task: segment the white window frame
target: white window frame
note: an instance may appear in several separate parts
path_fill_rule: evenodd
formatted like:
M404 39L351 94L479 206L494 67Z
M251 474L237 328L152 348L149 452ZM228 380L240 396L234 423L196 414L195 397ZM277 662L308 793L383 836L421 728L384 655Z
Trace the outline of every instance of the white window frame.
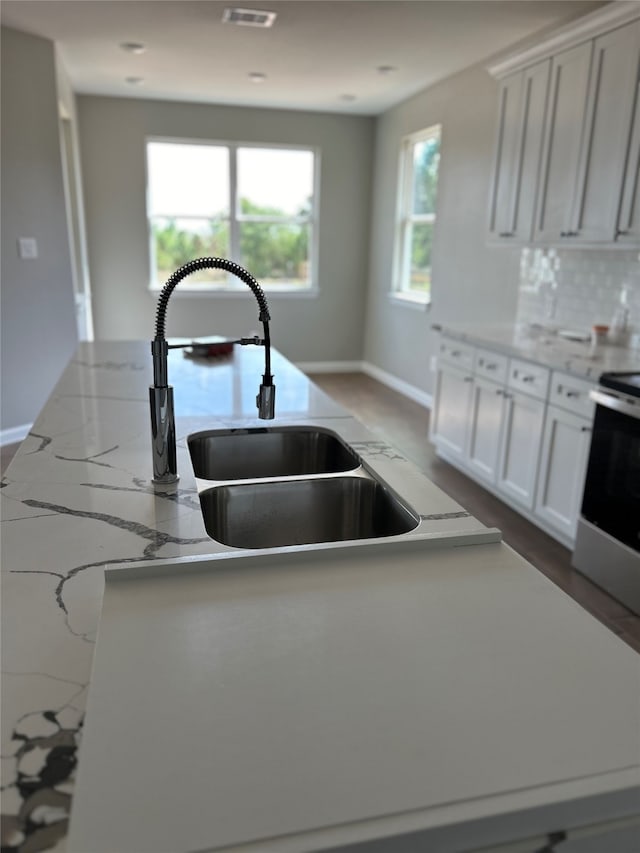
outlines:
M401 144L399 164L398 196L396 218L396 231L394 257L393 282L390 299L404 305L422 310L429 307L431 302L431 291L427 294L411 291L408 286L412 229L414 224L423 223L436 223L437 212L422 214L413 214L413 155L415 145L442 135L442 126L438 123L404 137Z
M149 215L149 175L147 149L148 143L162 143L180 145L201 145L209 147L226 147L229 152L229 216L230 260L241 263L239 256L239 230L238 225L240 221L303 223L310 225L309 255L309 285L302 287L284 282L273 286L258 280L262 288L269 293L269 298L281 296L306 298L318 296L318 236L320 172L320 149L315 146L280 143L245 142L224 140L178 138L161 136L147 136L145 140L145 169L147 240L149 255L149 290L158 293L166 283L157 279L152 224L154 218L202 219L202 216L175 212ZM312 153L314 160L312 205L308 216L283 218L237 214L237 153L240 148L272 149L294 151L304 151ZM173 295L205 295L236 296L245 290L245 285L230 274L224 283L190 283L189 277L184 279Z

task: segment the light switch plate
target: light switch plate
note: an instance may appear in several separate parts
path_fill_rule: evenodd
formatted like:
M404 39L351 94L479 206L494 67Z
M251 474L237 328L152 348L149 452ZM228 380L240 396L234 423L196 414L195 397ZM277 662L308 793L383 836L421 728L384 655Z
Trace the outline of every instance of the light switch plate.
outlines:
M21 259L36 259L38 256L38 248L36 238L18 238L18 254Z

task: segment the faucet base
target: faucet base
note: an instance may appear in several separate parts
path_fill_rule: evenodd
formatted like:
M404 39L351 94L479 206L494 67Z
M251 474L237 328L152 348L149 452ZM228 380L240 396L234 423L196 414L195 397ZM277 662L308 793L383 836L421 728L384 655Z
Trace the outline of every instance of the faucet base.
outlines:
M155 486L166 486L174 484L180 480L179 475L170 476L161 478L152 478L151 483Z
M152 440L153 476L152 483L157 484L169 484L174 483L178 480L176 454L176 444L174 418L173 391L171 386L159 387L151 386L149 390Z

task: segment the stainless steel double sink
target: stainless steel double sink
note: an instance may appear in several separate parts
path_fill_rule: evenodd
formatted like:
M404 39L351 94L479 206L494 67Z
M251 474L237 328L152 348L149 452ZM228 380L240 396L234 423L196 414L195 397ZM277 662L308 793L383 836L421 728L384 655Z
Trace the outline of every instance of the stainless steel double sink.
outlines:
M393 536L410 532L418 526L420 517L367 468L360 457L333 431L315 426L282 426L202 431L188 436L187 442L197 483L206 532L214 540L233 547L254 549Z

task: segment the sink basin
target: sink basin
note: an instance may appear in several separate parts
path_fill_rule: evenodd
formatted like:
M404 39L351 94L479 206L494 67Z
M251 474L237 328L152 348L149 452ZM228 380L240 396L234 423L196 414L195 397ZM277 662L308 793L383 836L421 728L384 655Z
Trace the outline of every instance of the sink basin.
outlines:
M188 446L192 461L195 476L199 478L220 481L335 473L353 470L359 467L360 459L334 432L316 427L297 427L288 427L235 429L206 431L193 434L188 437Z
M337 476L324 479L298 480L222 485L202 491L200 498L206 530L211 537L221 543L238 548L262 548L392 536L409 532L418 526L419 519L388 490L377 481L361 476Z

